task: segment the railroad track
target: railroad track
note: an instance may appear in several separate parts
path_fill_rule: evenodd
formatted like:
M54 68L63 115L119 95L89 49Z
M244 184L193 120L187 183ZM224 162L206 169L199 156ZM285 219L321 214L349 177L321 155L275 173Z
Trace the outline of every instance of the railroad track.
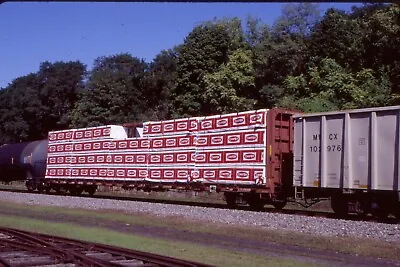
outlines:
M392 217L381 219L370 216L361 216L354 214L349 214L345 216L339 216L332 212L326 211L305 210L284 208L286 209L278 209L267 207L265 207L260 210L256 210L246 205L237 205L234 209L240 210L253 211L276 213L287 214L299 215L313 217L318 217L336 219L343 219L353 221L364 221L377 222L391 224L398 224L400 221L399 219ZM128 196L95 195L91 196L87 195L81 195L73 197L83 197L99 199L107 199L128 201L132 201L154 203L177 205L204 207L222 209L231 209L233 208L228 208L226 204L210 203L190 201L181 200L177 200L159 199ZM23 189L10 189L0 188L0 191L3 191L19 193L44 194L37 192L29 192ZM48 195L52 195L56 196L60 194L54 193L48 193Z
M202 264L149 253L104 245L96 243L82 241L30 232L7 228L0 227L0 267L23 266L52 266L56 267L91 266L107 267L116 266L139 266L182 267L205 267L211 265Z

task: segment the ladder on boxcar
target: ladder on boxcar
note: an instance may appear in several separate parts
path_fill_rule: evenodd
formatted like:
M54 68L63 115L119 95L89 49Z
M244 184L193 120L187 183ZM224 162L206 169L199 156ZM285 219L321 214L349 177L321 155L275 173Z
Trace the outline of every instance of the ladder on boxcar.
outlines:
M293 185L295 189L295 196L294 194L295 200L300 199L304 199L304 191L302 187L303 175L303 156L302 156L298 158L294 158L294 168L293 170L294 174Z

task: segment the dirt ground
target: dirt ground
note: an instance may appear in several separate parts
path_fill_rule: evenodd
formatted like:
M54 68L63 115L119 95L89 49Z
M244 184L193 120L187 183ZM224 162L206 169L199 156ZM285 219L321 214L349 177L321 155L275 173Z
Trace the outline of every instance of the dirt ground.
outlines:
M91 217L86 217L62 214L56 214L41 212L15 209L11 210L0 206L0 214L18 216L48 221L72 223L82 226L89 227L97 227L136 235L154 238L160 238L173 241L182 241L231 250L267 256L271 256L315 263L327 266L400 266L400 261L392 261L380 259L374 259L341 253L317 250L304 247L294 246L253 240L240 237L193 232L183 230L151 226L134 224L130 224Z

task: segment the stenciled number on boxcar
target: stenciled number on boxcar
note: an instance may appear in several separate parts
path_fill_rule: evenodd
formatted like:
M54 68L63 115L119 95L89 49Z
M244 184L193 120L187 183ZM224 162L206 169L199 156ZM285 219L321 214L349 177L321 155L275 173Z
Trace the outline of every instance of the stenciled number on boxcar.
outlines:
M341 144L337 144L333 145L332 144L326 146L326 151L331 152L338 152L342 151L342 147ZM329 140L338 140L338 133L329 133L327 136ZM321 147L319 146L310 146L310 152L321 152ZM321 140L321 135L319 134L313 134L313 139L314 141Z
M326 148L327 151L330 152L340 152L342 150L342 146L340 145L328 145ZM309 149L310 147L310 152L321 152L321 147L319 146L310 146Z

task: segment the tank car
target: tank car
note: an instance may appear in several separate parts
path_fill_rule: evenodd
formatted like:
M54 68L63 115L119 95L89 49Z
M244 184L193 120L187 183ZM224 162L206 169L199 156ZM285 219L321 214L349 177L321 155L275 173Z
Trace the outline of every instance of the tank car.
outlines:
M48 139L36 141L11 144L5 144L0 147L0 180L5 182L18 181L22 181L26 180L26 185L29 190L37 189L41 179L45 177L47 154Z

